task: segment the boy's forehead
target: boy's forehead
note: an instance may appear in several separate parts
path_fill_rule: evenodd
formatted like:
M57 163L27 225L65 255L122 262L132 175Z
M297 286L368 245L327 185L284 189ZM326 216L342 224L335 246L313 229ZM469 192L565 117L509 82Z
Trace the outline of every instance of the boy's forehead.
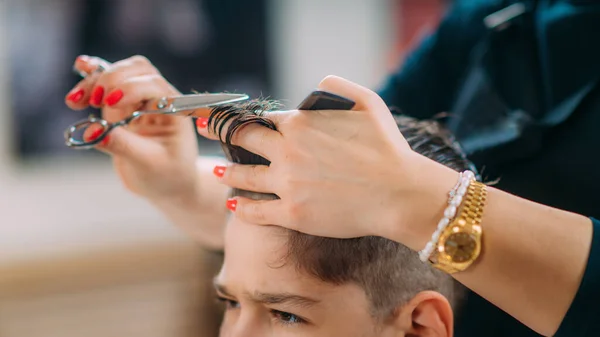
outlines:
M259 226L246 223L233 216L229 218L225 231L225 262L224 266L228 269L235 268L236 272L244 273L253 270L255 274L259 272L281 277L288 274L292 274L295 270L286 264L285 258L287 253L287 235L284 229L272 226Z
M286 247L288 230L272 226L260 226L248 224L231 217L227 225L225 239L225 257L223 266L215 279L216 285L223 295L229 295L238 300L246 299L256 302L256 298L263 298L296 297L295 303L302 303L305 309L309 308L318 312L329 319L334 319L326 313L337 313L337 317L341 313L352 313L353 317L361 317L365 319L370 319L370 306L365 291L357 285L352 283L339 285L325 282L296 268L295 262L288 263L285 259L287 252ZM306 298L317 304L307 305Z
M227 222L225 229L225 250L236 251L238 247L256 253L267 253L273 259L282 260L287 250L286 246L289 230L275 226L263 226L246 223L235 216L235 214L231 214Z
M229 288L236 285L245 287L247 291L308 293L317 292L330 286L312 276L297 269L294 263L287 263L287 229L271 226L260 226L244 223L232 216L227 225L225 239L225 258L223 266L217 280L223 283Z

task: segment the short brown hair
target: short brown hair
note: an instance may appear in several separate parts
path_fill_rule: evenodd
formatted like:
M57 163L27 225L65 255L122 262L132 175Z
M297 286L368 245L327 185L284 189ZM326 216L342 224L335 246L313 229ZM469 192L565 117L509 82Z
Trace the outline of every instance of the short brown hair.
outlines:
M445 296L455 309L458 304L465 288L448 275L437 270L419 260L417 253L399 243L380 237L373 236L349 239L335 239L312 236L295 231L284 229L288 239L286 261L294 263L299 270L307 273L325 282L336 284L355 283L364 290L371 304L372 314L376 317L384 317L407 302L419 292L427 290L437 291ZM474 168L468 160L449 132L432 120L420 121L406 116L395 115L396 123L413 150L458 171ZM265 111L271 110L276 103L263 100L257 100L239 104L215 107L209 119L209 127L215 131L223 129L227 121L232 121L222 138L223 149L228 159L235 163L259 165L270 165L269 160L231 144L231 138L236 130L250 123L258 123L275 130L274 123L263 116ZM247 197L256 200L277 199L276 195L234 189L231 195Z

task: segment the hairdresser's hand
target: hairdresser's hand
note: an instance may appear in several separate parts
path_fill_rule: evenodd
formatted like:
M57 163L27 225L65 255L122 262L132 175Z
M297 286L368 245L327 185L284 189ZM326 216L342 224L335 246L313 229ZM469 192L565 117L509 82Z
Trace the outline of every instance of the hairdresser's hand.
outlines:
M175 222L183 226L188 233L193 232L195 238L206 243L207 238L198 236L198 231L203 236L208 231L212 233L209 245L214 247L219 246L222 239L221 228L225 214L223 204L227 188L219 185L211 174L212 167L220 161L205 159L198 159L198 149L192 119L162 114L151 114L138 117L127 126L113 129L106 139L96 148L112 156L114 167L125 186L132 192L148 199L166 213ZM147 108L144 102L165 96L181 95L179 91L174 88L145 57L136 56L111 64L97 57L80 56L75 62L74 67L79 71L90 74L73 88L66 98L66 104L73 109L82 109L89 106L102 109L102 117L110 122L118 121L128 116L134 111ZM209 216L220 218L210 231L210 224L200 229L198 221L207 223L206 214L199 216L198 212L208 213L211 209ZM83 136L87 139L92 139L98 136L100 129L90 127ZM214 200L217 194L222 194L221 203L216 206ZM101 72L94 71L100 64L105 70ZM199 119L199 123L206 122L206 119ZM202 180L201 175L208 176Z
M145 115L135 120L126 128L121 127L113 130L97 149L112 155L115 168L127 188L134 193L149 198L168 197L184 193L194 193L190 189L194 187L195 175L195 162L198 155L198 151L191 120L167 115ZM101 108L103 118L110 122L116 122L128 116L134 111L145 108L144 103L151 99L180 94L171 84L164 79L156 68L144 57L136 56L111 64L98 58L82 56L75 61L75 68L92 74L80 82L66 97L66 104L75 109L85 108L89 105L95 108ZM90 128L85 136L88 140L99 136L94 132L102 129L98 128ZM106 69L102 72L92 72L99 63Z
M228 202L228 206L235 209L236 215L251 223L279 225L314 235L345 238L368 235L376 235L391 238L417 236L410 224L430 224L425 230L431 232L446 202L447 193L456 180L457 173L433 162L413 152L399 131L389 109L379 96L366 88L337 77L328 77L319 84L320 89L353 99L357 103L354 111L298 111L276 112L266 115L277 124L277 132L259 125L250 125L239 130L233 139L233 143L270 160L271 166L251 166L229 165L220 181L230 186L243 189L277 194L281 199L272 201L256 201L240 198ZM205 136L215 138L204 128L198 131Z

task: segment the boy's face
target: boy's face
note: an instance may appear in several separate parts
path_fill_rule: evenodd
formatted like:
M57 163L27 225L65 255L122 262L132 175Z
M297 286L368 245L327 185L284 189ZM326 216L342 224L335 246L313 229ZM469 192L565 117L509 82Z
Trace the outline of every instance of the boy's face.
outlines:
M293 264L282 263L285 252L286 237L282 229L274 227L263 227L245 224L232 216L226 230L225 243L225 260L222 268L215 280L218 296L224 300L227 308L221 330L221 337L238 336L250 337L255 336L299 336L324 337L339 336L352 337L383 336L385 328L375 322L369 312L369 304L364 291L354 284L336 285L326 283L297 271Z
M444 320L437 317L437 309L429 308L438 306L436 296L424 296L425 300L433 298L431 306L418 309L421 313L413 315L412 310L405 315L405 319L376 320L370 313L370 304L363 289L354 284L335 285L323 282L296 269L293 263L285 263L286 245L287 236L285 230L277 227L249 225L232 216L226 228L225 239L225 258L222 268L215 281L218 297L226 304L226 311L220 332L220 337L266 337L270 336L279 337L289 336L324 337L338 336L351 337L397 337L405 335L404 331L410 331L412 335L441 336L446 337L451 335L451 327L445 332L446 325L437 323ZM427 324L432 321L438 326L432 330L417 331L412 328L414 318L428 320L417 324ZM397 315L402 317L404 309ZM399 321L409 322L399 325Z

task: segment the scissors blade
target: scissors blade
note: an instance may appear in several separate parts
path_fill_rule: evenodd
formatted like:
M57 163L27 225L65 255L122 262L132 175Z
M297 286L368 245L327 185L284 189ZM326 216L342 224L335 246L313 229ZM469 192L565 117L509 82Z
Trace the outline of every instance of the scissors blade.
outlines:
M173 107L175 111L190 110L194 110L200 108L232 103L249 99L249 95L242 94L214 93L216 94L196 94L179 96L173 99Z

